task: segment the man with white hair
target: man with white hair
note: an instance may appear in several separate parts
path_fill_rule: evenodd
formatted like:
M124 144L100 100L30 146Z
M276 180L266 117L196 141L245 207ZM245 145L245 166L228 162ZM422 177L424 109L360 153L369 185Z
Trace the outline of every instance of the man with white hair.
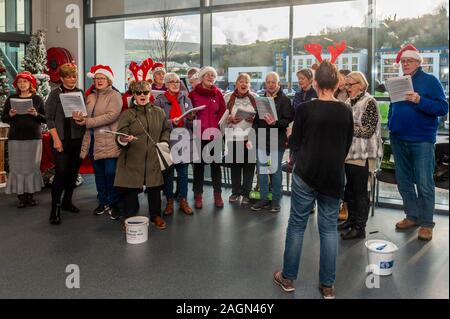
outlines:
M254 211L260 211L264 209L270 209L270 211L276 213L280 211L280 203L282 192L282 178L281 163L287 144L287 129L294 117L294 110L289 99L283 92L280 86L280 80L279 75L275 72L270 72L266 75L265 84L265 96L274 98L278 120L276 120L271 114L266 114L264 118L257 117L257 122L258 128L264 128L266 136L266 144L262 146L260 141L264 138L258 135L258 157L257 161L258 173L258 178L260 189L260 200L250 208ZM269 189L269 177L267 172L267 168L276 170L271 172L272 176L272 202L270 203L268 199ZM278 146L275 150L272 139L275 137L273 130L278 134Z
M406 218L396 224L396 230L404 230L420 226L418 238L422 240L431 240L434 225L433 218L435 206L435 187L433 177L435 165L434 143L435 145L438 123L438 117L448 114L448 105L442 85L437 78L424 72L421 66L423 60L418 51L412 44L408 44L399 51L395 63L401 63L403 73L412 77L414 91L408 93L403 101L391 103L388 116L388 125L390 132L390 140L395 162L395 171L399 191L402 197Z

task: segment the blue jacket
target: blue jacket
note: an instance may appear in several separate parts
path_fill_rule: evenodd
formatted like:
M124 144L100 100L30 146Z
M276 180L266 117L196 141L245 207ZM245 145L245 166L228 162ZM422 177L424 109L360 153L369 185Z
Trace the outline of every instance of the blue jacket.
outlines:
M300 87L300 91L295 94L293 102L293 107L296 112L301 103L304 103L309 101L313 99L314 98L318 98L317 94L313 87L311 85L311 88L309 90L305 91L301 88Z
M388 126L390 134L401 140L413 142L428 142L435 143L438 124L438 117L448 114L448 103L442 86L438 79L432 75L425 73L420 66L412 77L414 91L420 95L420 104L407 101L403 101L392 103L390 105L388 117Z

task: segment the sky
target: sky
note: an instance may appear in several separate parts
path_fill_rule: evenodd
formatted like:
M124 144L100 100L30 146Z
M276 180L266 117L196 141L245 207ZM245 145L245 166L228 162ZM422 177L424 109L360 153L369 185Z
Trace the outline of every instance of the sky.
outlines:
M264 41L287 38L289 31L289 8L285 7L234 12L213 13L213 44L226 44L228 40L235 44L248 44L253 43L257 40ZM294 37L300 37L317 34L326 27L333 28L351 26L361 27L367 24L366 17L368 10L366 0L359 0L335 3L306 5L294 7ZM448 12L448 1L442 0L377 0L377 18L381 19L396 14L397 18L416 17L432 11L440 4L445 4ZM178 41L200 43L200 20L199 15L177 16L177 35ZM125 24L125 32L126 38L141 39L157 38L156 19L129 20Z

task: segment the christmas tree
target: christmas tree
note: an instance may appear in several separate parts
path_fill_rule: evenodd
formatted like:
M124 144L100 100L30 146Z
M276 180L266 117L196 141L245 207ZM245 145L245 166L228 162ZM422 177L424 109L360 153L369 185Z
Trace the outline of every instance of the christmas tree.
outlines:
M10 92L6 70L5 66L3 62L3 58L1 56L0 58L0 114L2 114L4 104Z
M34 75L37 81L37 94L41 96L45 102L50 92L51 88L49 83L50 79L48 75L44 73L48 70L46 65L47 63L47 53L45 45L45 31L39 30L34 34L32 35L31 40L27 48L27 52L24 58L22 66L24 71L28 71Z

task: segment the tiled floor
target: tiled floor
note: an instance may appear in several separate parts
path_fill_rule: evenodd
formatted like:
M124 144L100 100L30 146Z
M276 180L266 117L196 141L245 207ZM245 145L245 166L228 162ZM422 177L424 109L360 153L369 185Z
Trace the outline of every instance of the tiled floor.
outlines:
M106 216L93 216L92 211L96 206L96 193L92 177L87 177L86 183L76 190L75 201L83 211L78 215L63 213L63 224L55 227L48 224L50 194L48 189L39 194L40 205L35 208L19 210L15 208L16 197L0 194L0 213L3 219L0 228L0 298L212 298L321 298L318 289L319 237L315 215L311 215L305 236L299 279L295 283L296 291L288 295L272 282L272 272L281 266L285 234L289 212L289 197L285 196L282 202L282 211L278 214L266 213L252 213L248 209L226 203L224 209L215 209L212 204L212 189L206 189L205 207L190 217L177 212L167 220L168 228L162 232L150 227L148 242L138 245L127 244L119 223L111 220ZM340 242L337 264L336 294L338 298L449 298L449 227L448 216L437 215L433 241L427 243L417 240L417 231L399 233L394 230L394 223L404 217L401 211L377 208L374 217L369 218L368 231L380 231L367 238L389 239L399 246L393 276L380 278L379 288L366 288L367 252L363 240ZM80 289L66 289L66 267L72 263L80 267ZM146 214L147 204L141 197L141 213ZM228 198L229 190L225 190L224 198Z

